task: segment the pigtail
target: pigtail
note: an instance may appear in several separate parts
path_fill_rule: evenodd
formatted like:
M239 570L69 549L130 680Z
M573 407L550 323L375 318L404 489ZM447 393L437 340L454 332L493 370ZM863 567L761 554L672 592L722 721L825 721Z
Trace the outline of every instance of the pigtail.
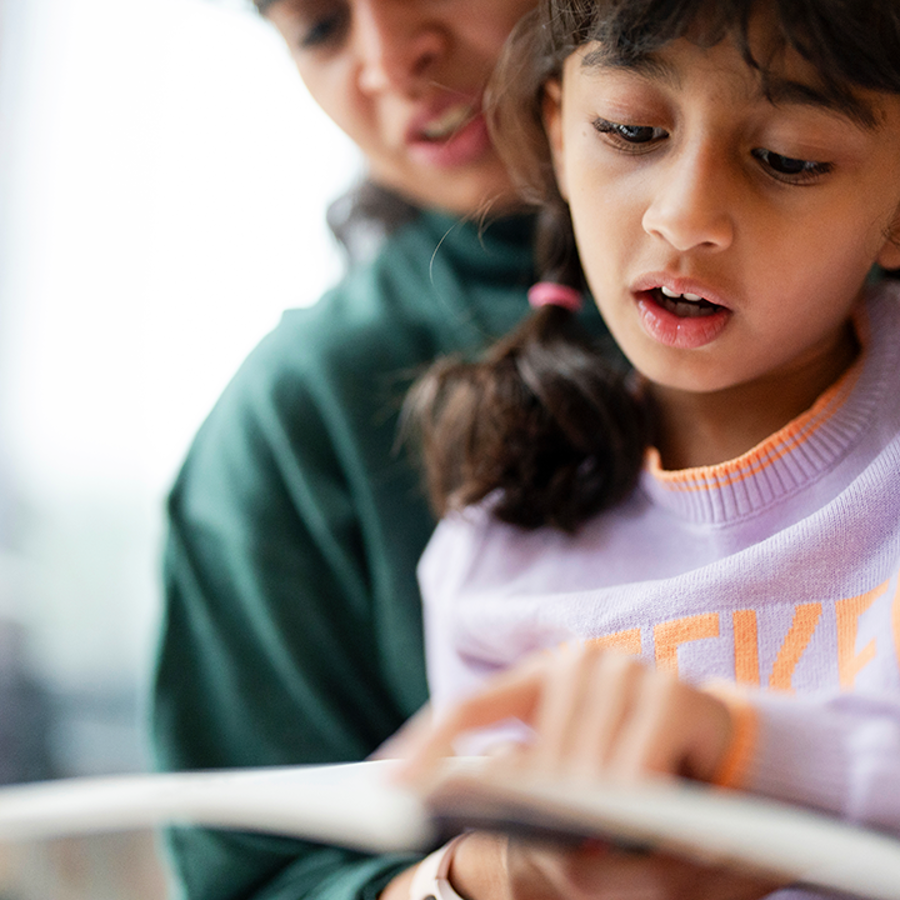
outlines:
M529 529L550 526L571 532L596 513L623 500L635 487L651 434L651 417L647 402L630 387L629 368L611 340L599 343L585 333L574 310L552 302L540 306L514 331L474 362L455 357L439 361L415 384L407 399L403 417L404 434L418 442L432 508L440 516L491 497L491 510L499 519ZM536 210L535 264L548 283L563 286L562 292L584 292L585 286L568 208L558 191L542 119L543 84L556 75L568 49L559 50L541 7L523 18L507 43L488 93L489 122L496 145L525 202Z
M489 350L483 359L471 363L452 358L436 363L414 387L406 403L405 420L421 447L430 499L438 516L494 496L492 512L503 521L531 529L550 525L572 533L589 517L625 498L635 486L649 437L649 417L643 402L628 388L626 372L611 365L606 356L583 334L572 311L549 304L535 311L517 330Z

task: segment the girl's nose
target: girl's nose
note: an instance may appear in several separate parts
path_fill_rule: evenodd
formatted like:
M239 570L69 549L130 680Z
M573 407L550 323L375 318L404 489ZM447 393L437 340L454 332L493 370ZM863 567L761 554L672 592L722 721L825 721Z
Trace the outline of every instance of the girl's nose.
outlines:
M643 217L643 227L647 233L660 237L680 252L701 249L712 251L723 250L730 246L734 238L733 210L729 201L727 161L708 151L700 150L674 156L672 165L661 170L655 183L653 197Z
M414 91L430 80L434 66L447 51L448 35L443 23L428 12L428 4L402 3L397 0L358 0L353 6L353 27L360 68L358 79L360 89L367 93L376 93L392 89L406 92Z

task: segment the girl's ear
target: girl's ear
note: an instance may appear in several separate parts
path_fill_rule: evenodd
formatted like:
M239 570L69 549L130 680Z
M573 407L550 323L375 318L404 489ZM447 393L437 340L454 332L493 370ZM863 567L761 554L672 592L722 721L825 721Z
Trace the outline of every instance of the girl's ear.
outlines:
M556 179L559 191L564 200L568 201L568 191L566 183L564 160L564 148L562 114L562 87L560 79L552 79L544 85L542 105L542 112L544 127L548 140Z

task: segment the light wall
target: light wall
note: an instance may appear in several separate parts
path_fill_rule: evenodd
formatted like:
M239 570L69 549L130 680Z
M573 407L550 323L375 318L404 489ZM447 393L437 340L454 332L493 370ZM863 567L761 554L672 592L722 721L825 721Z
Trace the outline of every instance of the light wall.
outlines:
M58 698L94 698L119 710L106 725L74 722L66 739L71 767L94 771L138 766L128 715L146 677L159 607L158 565L163 499L193 433L242 359L286 307L310 304L341 271L342 260L323 223L325 204L360 176L358 154L309 100L278 37L252 13L204 0L4 0L6 7L0 85L0 614L25 624L29 657Z

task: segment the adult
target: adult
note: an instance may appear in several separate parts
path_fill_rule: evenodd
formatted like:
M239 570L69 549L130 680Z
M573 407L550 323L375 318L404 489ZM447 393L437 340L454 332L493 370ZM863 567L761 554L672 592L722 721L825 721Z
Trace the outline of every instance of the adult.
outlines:
M488 137L482 106L483 90L508 32L535 0L259 0L261 11L282 33L313 96L365 152L371 177L338 228L352 251L381 235L375 257L352 265L344 281L311 308L288 312L243 365L200 430L171 494L165 564L166 609L153 697L153 736L158 765L165 770L330 762L365 758L426 701L420 603L414 568L434 525L413 465L396 447L399 403L411 378L437 355L475 349L507 330L527 310L526 291L533 279L530 218L515 214L515 193ZM174 868L189 900L375 897L412 859L395 857L369 858L343 850L260 836L185 829L170 834ZM298 273L306 264L298 247Z

